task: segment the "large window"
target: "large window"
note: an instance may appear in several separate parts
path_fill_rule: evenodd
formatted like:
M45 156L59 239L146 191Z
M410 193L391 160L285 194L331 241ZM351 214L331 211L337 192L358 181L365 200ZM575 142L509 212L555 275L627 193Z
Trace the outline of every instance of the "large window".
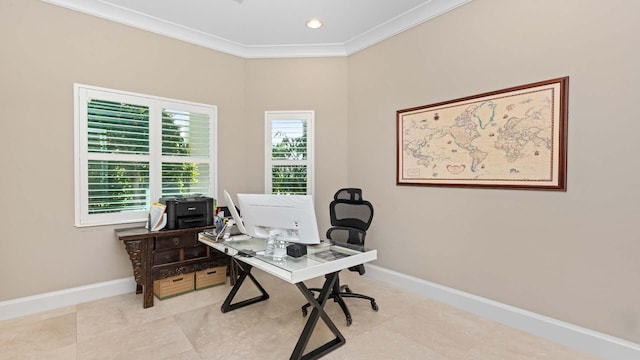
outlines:
M144 221L147 217L150 205L161 197L201 196L214 196L216 181L216 157L215 150L217 110L215 106L192 103L76 84L74 88L75 110L75 157L76 226L84 226Z
M281 194L313 194L313 127L314 111L266 111L265 116L266 139L265 160L265 187L266 193Z

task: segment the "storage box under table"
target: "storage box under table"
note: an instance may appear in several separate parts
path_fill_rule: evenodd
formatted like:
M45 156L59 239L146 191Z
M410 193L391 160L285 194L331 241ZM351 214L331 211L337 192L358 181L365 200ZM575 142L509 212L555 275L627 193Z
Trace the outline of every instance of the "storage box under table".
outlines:
M206 269L195 273L195 289L198 290L209 287L226 283L226 266L220 266Z
M159 280L154 281L153 287L154 289L154 294L160 299L162 299L181 294L189 292L194 290L194 273L187 273Z

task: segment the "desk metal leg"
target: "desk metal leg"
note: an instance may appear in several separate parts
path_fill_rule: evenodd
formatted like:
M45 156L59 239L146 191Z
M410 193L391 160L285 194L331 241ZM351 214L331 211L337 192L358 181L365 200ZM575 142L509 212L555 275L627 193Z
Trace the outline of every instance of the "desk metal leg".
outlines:
M346 340L324 310L324 306L338 277L338 271L327 275L323 286L317 299L316 299L311 291L302 282L295 284L313 308L305 326L293 352L290 359L302 359L306 360L317 359L345 344ZM336 337L332 340L303 355L304 351L315 328L320 317L323 320L330 330Z
M252 266L245 263L246 264L238 264L238 268L240 269L240 274L233 287L221 307L221 311L224 313L255 303L269 299L269 294L265 290L251 273ZM233 299L247 277L253 282L262 294L261 296L258 296L232 304Z

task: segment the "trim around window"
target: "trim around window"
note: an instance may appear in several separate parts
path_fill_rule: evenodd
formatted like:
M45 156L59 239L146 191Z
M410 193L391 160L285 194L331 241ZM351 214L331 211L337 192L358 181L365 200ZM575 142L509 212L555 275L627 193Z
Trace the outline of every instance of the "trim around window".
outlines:
M272 194L303 194L314 195L314 111L308 110L306 111L265 111L265 193Z
M79 84L74 84L74 152L75 223L77 227L137 222L147 221L150 205L165 195L171 197L200 195L215 197L217 182L217 106L201 104Z

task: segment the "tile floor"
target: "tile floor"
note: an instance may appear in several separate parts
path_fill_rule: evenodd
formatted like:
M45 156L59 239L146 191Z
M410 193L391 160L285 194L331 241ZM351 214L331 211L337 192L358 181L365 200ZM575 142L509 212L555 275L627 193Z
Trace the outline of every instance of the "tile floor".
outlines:
M155 307L142 309L142 296L132 293L0 322L0 359L137 359L171 359L176 360L211 359L288 359L305 322L300 310L304 300L296 287L255 269L255 275L271 296L269 300L224 314L219 309L230 287L226 284L163 300L155 299ZM327 311L346 338L346 344L322 358L329 360L351 359L516 360L535 359L592 360L596 358L541 338L502 325L415 294L400 290L381 282L349 272L341 272L342 283L349 283L352 289L375 297L380 309L375 313L366 300L346 299L353 316L353 324L348 327L339 306L333 302L327 303ZM322 343L332 338L331 333L320 320L309 346ZM259 292L247 281L239 296L255 296ZM320 286L323 279L315 279L307 286Z

